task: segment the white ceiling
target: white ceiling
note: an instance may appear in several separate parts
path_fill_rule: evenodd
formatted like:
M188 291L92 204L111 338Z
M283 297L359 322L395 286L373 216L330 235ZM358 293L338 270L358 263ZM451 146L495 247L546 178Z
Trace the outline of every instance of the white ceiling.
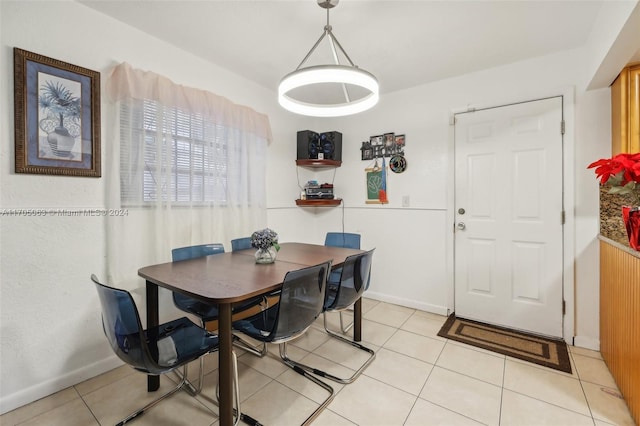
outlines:
M586 43L600 8L607 5L607 1L573 0L503 1L481 0L458 1L396 0L343 0L330 13L330 21L335 35L355 64L372 73L379 79L382 93L394 91L479 70L581 46ZM284 75L294 70L322 33L326 20L326 11L318 6L315 0L202 0L198 1L78 0L88 6L234 72L273 90ZM323 42L308 63L329 62L329 46Z

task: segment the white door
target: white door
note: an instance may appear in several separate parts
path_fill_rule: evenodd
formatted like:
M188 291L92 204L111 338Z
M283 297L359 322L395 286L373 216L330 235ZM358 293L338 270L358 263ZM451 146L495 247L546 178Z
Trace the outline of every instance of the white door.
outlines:
M562 108L562 97L556 97L470 112L455 115L455 316L561 338L563 334L563 268L563 245Z

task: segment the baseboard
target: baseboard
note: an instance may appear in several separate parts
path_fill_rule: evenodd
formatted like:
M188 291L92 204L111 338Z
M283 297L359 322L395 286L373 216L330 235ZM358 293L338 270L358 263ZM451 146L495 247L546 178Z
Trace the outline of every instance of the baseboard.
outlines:
M384 302L428 312L445 316L449 315L449 311L445 306L434 305L410 299L406 299L388 295L387 294L368 291L364 295L364 297Z
M69 387L106 372L124 364L117 356L113 355L109 357L63 375L18 391L12 394L0 397L0 414L3 414Z
M573 340L573 344L574 346L592 350L596 351L600 351L600 343L599 339L595 339L590 337L582 336L575 336Z

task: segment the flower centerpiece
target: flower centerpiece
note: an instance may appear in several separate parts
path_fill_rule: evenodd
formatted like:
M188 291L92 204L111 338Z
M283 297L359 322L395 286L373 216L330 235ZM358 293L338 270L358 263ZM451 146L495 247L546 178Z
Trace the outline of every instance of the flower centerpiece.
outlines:
M278 241L278 234L269 228L265 228L254 232L251 236L251 246L258 249L255 254L256 263L262 263L266 264L275 262L277 253L280 248Z
M640 153L631 154L623 153L615 156L609 159L601 159L590 164L587 168L595 168L596 175L602 185L609 187L609 193L624 195L628 194L633 197L635 205L622 207L623 220L626 228L629 239L630 246L636 250L640 250Z

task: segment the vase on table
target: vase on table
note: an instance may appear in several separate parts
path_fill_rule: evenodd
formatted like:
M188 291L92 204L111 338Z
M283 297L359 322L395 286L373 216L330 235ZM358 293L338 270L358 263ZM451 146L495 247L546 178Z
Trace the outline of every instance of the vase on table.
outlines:
M265 249L260 248L256 251L255 256L256 263L263 264L267 264L274 263L276 259L277 254L277 250L273 245Z
M640 250L640 207L622 206L623 221L626 228L630 247L636 250Z

